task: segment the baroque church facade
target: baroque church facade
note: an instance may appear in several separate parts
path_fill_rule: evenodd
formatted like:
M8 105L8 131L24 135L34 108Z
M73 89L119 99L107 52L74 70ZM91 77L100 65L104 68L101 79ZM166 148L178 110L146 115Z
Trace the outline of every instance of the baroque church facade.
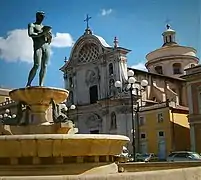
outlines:
M87 28L84 33L76 42L73 47L69 58L60 70L64 73L65 88L69 91L69 97L67 103L68 107L72 104L76 105L76 110L73 110L70 114L76 125L79 129L79 133L89 133L94 134L101 133L126 135L126 136L130 137L131 141L127 148L132 149L132 121L130 99L130 95L124 88L128 79L128 70L132 68L127 67L127 55L131 50L119 46L116 37L114 40L114 45L112 46L108 45L105 40L101 37L93 34L91 30ZM140 82L144 79L148 80L148 85L144 90L140 90L140 100L138 100L139 108L139 112L144 108L153 106L160 103L167 102L172 106L177 107L186 107L188 106L186 94L185 80L180 77L185 74L185 68L196 66L199 60L196 55L196 50L193 48L179 45L176 41L176 32L169 27L162 33L163 40L163 44L160 48L149 53L146 57L147 61L145 65L148 71L143 71L136 69L132 69L138 82ZM115 81L119 81L124 85L119 89L115 87Z

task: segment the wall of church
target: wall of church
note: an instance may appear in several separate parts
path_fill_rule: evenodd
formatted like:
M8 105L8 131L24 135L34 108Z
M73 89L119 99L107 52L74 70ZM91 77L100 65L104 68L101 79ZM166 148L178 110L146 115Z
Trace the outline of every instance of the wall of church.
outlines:
M156 70L157 67L162 67L162 72L161 74L168 76L179 77L185 73L184 71L185 69L197 64L197 63L194 59L186 57L182 57L178 58L178 57L171 56L171 58L166 58L158 60L155 62L153 62L148 66L147 67L149 71L150 72L155 73L159 73ZM174 65L178 65L179 67L174 68Z

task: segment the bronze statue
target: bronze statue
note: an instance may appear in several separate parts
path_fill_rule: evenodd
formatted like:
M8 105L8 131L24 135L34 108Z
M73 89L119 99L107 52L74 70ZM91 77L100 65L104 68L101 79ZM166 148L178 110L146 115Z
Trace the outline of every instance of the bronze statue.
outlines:
M62 110L58 112L58 107L56 106L58 106L52 98L50 102L50 103L52 106L52 114L53 122L55 123L59 123L63 122L63 123L68 121L68 118L66 114L64 114L64 110L60 109Z
M29 74L28 81L26 87L31 86L32 81L34 78L40 64L41 67L39 75L39 86L43 86L44 80L49 59L50 53L50 46L49 48L52 39L51 28L50 26L44 26L43 27L42 22L45 16L45 13L43 12L37 12L36 15L36 20L34 23L30 23L28 26L28 33L29 37L31 37L33 41L34 57L33 56L34 62L34 64Z

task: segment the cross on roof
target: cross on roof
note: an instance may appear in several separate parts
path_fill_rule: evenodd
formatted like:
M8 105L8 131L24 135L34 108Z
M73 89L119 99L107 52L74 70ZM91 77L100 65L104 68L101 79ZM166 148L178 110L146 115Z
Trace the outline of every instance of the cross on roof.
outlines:
M93 17L89 17L88 13L87 16L85 20L83 21L87 23L87 29L89 29L89 20Z
M169 29L170 29L171 25L170 27L170 19L167 18L166 21L166 28Z
M65 64L67 61L67 57L65 55L64 60Z

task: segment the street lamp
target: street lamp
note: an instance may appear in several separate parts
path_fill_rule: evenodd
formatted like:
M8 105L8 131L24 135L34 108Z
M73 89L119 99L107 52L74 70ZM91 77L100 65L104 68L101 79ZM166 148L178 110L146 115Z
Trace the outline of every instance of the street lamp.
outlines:
M16 114L12 114L10 110L8 109L7 108L3 114L0 114L0 121L3 125L4 124L8 123L8 120L11 119L15 119L16 118Z
M65 105L67 104L62 104L60 105L61 109L62 109L66 112L69 110L75 110L76 108L76 106L75 105L71 105L69 108Z
M67 107L65 103L64 103L60 105L60 107L64 114L66 114L69 119L69 111L71 110L75 110L76 108L77 107L73 104L69 106L71 107Z
M139 99L139 91L142 92L142 89L146 88L148 84L148 82L147 80L143 80L139 83L135 77L134 76L134 71L132 70L127 71L128 79L125 83L126 88L122 88L123 86L122 82L121 81L117 81L115 82L115 86L116 88L120 88L130 92L131 102L131 112L132 118L131 116L132 124L132 136L133 144L132 142L133 147L133 151L134 161L136 160L135 153L136 155L135 146L135 126L136 124L134 120L134 101L134 96L132 95L135 95L136 101ZM135 112L136 114L136 111Z

